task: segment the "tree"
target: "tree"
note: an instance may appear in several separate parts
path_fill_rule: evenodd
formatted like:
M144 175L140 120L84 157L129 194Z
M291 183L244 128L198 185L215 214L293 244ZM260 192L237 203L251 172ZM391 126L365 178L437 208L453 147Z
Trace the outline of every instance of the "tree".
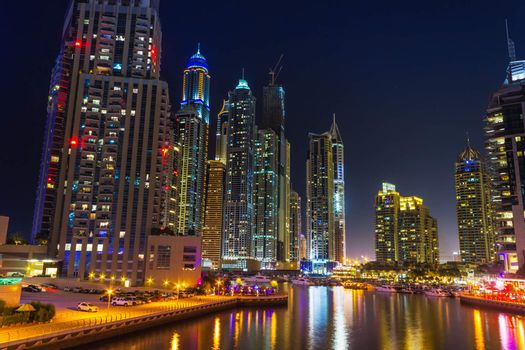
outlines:
M6 241L7 244L20 245L27 245L28 243L27 239L25 239L21 232L16 232L14 233L9 235L9 236Z

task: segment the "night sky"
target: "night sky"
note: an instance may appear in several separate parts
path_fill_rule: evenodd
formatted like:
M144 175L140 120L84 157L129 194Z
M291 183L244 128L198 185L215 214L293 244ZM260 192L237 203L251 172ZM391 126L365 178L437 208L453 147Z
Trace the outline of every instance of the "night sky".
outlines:
M162 77L169 82L172 101L175 108L181 95L182 71L188 57L196 51L197 41L210 66L212 117L218 112L222 100L235 85L244 66L249 84L258 100L262 101L262 87L268 80L268 70L283 53L284 67L279 79L286 89L287 135L292 144L292 182L305 201L305 158L308 132L328 131L335 112L345 145L347 245L351 258L363 255L374 256L374 197L383 180L395 183L402 194L421 196L438 221L442 259L448 259L458 247L453 180L453 167L456 156L465 146L467 130L474 147L482 148L482 122L489 95L504 80L507 58L504 19L509 18L511 35L516 43L518 58L525 58L525 3L518 1L450 0L415 2L385 0L381 1L175 1L161 0L162 44ZM3 47L0 62L2 67L0 133L0 215L11 216L10 232L19 231L27 235L30 231L46 113L46 103L50 74L58 49L68 0L34 1L4 1L0 13L0 29ZM215 122L214 118L210 129L214 135Z

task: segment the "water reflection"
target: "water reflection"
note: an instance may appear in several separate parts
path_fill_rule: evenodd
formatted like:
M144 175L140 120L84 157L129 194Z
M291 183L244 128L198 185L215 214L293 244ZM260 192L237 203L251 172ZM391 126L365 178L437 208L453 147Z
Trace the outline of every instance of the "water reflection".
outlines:
M97 344L86 345L85 350L120 350L179 349L189 350L250 349L353 349L432 350L437 349L525 349L525 318L464 306L454 299L433 299L417 295L394 295L321 287L298 287L292 289L290 302L288 307L258 309L250 308L226 311L192 320L187 320Z

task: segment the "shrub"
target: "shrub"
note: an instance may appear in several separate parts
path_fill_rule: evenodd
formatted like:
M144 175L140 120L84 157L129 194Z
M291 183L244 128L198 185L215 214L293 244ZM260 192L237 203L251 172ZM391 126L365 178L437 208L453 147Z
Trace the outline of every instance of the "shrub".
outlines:
M4 300L0 299L0 314L2 314L6 304Z

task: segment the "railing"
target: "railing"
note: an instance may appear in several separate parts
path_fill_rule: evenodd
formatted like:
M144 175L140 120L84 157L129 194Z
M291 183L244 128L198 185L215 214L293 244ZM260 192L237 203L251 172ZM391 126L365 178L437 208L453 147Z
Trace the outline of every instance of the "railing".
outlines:
M21 345L25 343L42 342L50 342L76 336L87 334L94 330L114 329L120 327L149 321L205 309L237 304L238 298L212 297L205 298L197 297L183 301L176 301L172 302L168 305L160 305L150 306L146 305L128 309L124 312L113 312L115 307L111 308L112 312L109 314L84 318L75 320L58 322L52 322L43 324L22 326L17 329L7 329L4 331L0 331L0 349ZM57 319L66 319L69 315L74 316L78 316L78 312L60 313Z

